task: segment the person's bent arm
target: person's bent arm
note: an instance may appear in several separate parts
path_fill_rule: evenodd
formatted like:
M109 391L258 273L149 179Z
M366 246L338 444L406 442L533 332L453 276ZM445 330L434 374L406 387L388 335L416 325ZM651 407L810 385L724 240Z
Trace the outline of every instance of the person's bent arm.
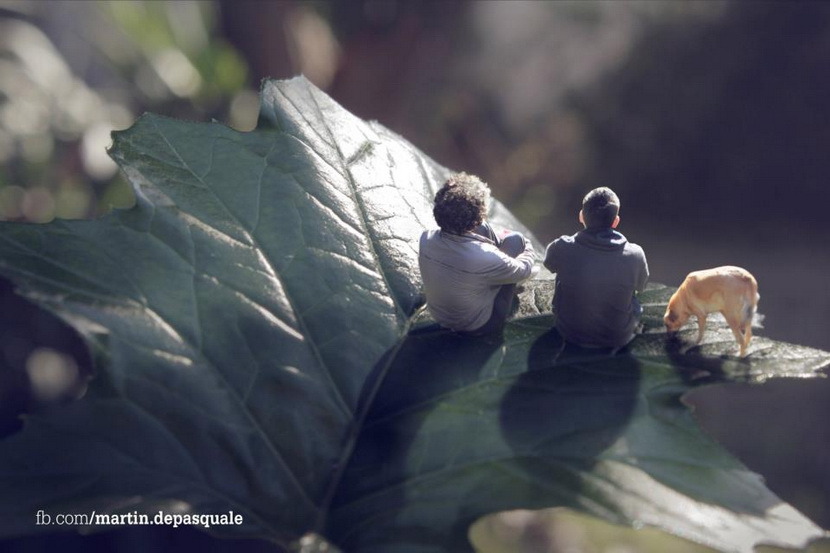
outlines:
M641 292L644 290L650 275L646 258L644 253L641 249L641 262L640 279L638 285L637 292Z
M493 252L493 264L487 269L485 277L490 284L511 284L520 282L531 277L536 256L532 246L528 239L524 251L514 258L500 252Z
M546 249L545 256L543 262L544 267L552 273L558 272L558 267L557 267L555 251L557 246L557 242L555 241L549 244Z

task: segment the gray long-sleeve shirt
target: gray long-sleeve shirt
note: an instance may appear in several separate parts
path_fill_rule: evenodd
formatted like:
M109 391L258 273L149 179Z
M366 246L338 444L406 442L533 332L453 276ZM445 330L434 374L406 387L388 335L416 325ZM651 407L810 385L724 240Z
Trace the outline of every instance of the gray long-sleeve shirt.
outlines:
M505 254L491 241L475 234L455 235L435 229L424 232L420 238L419 263L428 308L438 323L455 331L474 331L483 326L492 314L494 300L502 285L517 283L531 277L535 256L531 243L527 239L525 250L514 258Z
M639 317L639 305L634 294L643 290L648 279L649 273L645 255L641 247L628 241L621 233L611 229L583 230L571 236L562 236L548 245L543 265L557 276L553 304L557 329L566 340L580 345L618 347L627 343L633 336Z

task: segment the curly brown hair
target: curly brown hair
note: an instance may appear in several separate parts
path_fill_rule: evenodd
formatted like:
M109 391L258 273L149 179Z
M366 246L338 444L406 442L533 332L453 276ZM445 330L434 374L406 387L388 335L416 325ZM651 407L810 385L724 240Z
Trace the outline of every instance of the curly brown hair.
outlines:
M473 230L485 220L490 200L490 191L488 185L475 176L463 173L453 174L436 194L434 201L433 215L440 228L444 231L456 234L461 234Z

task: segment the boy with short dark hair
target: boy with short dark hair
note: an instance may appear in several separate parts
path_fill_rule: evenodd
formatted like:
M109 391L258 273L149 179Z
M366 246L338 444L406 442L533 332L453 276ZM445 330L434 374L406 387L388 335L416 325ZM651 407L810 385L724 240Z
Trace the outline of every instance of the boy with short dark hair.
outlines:
M616 194L606 186L591 191L584 197L578 220L585 228L571 236L562 236L548 245L543 265L556 275L553 309L556 319L556 328L566 341L585 347L602 347L619 348L625 345L634 337L642 310L636 297L645 287L649 274L646 258L641 247L628 241L622 234L615 230L620 221L619 213L620 203Z
M501 331L509 314L515 295L515 284L532 276L535 255L531 243L516 231L500 237L486 220L490 194L489 187L477 177L464 173L458 173L449 178L435 196L433 214L440 228L426 231L421 235L419 247L419 264L428 308L438 323L455 331L475 335L491 334Z

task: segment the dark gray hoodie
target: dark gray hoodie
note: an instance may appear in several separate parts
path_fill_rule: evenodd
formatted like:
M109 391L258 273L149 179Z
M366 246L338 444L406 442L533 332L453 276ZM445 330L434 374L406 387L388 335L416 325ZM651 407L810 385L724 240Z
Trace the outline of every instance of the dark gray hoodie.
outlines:
M640 313L640 306L633 294L644 289L649 275L645 254L640 246L629 242L622 234L610 228L602 229L587 229L570 236L562 236L548 245L544 261L545 267L557 275L553 303L557 329L566 340L580 345L592 347L620 347L629 342L634 336Z

